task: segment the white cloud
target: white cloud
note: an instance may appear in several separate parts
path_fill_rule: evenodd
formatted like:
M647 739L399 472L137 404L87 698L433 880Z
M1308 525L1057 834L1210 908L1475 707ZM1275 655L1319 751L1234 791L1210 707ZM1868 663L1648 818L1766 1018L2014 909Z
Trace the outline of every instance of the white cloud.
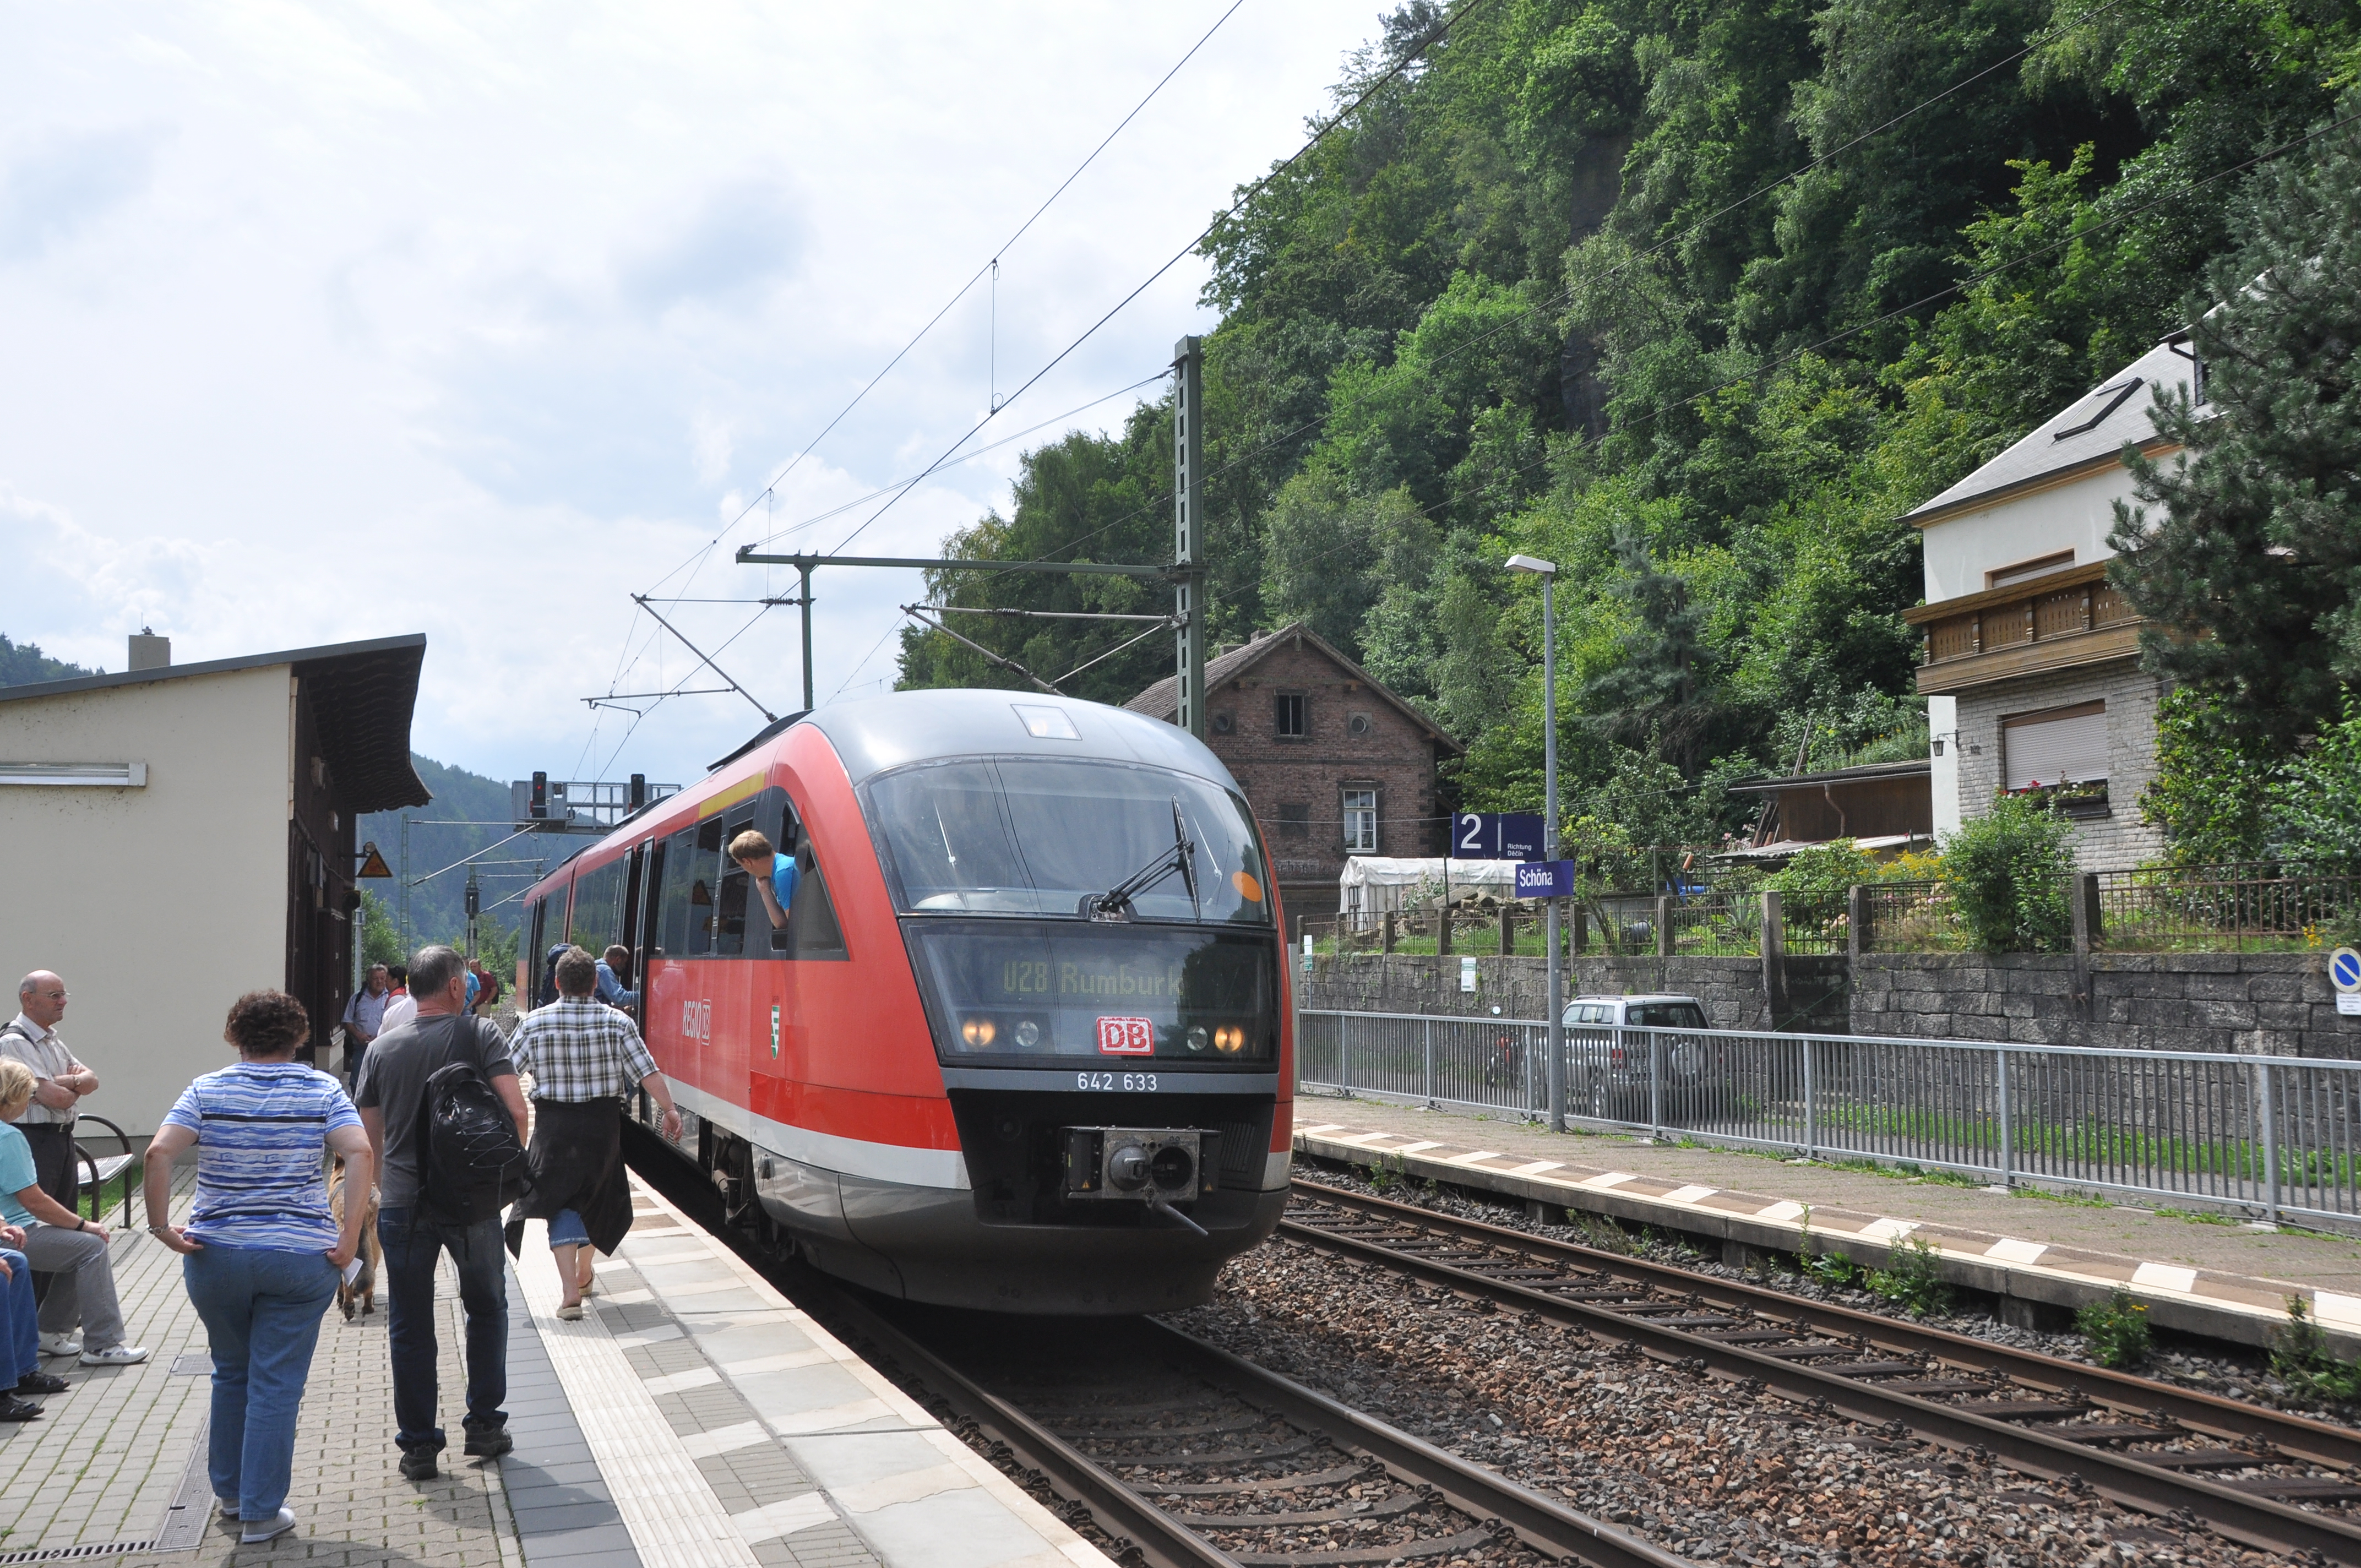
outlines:
M1363 0L1247 5L1002 262L995 337L979 289L718 548L705 548L1220 14L1221 4L823 6L557 5L311 7L273 0L220 0L138 17L99 5L20 12L0 66L0 549L43 587L13 595L0 630L83 663L121 666L124 632L152 623L190 660L416 630L431 639L415 738L427 753L496 775L611 768L685 781L761 719L736 696L666 703L638 727L580 698L673 685L695 661L627 598L742 598L790 590L793 574L730 565L735 545L854 500L934 459L985 407L990 357L1005 393L1186 241L1237 185L1293 148L1344 54L1372 27ZM1180 333L1207 326L1193 260L1172 273L989 428L992 440L1158 370ZM818 695L891 677L897 606L917 597L915 574L822 570L813 632ZM793 609L683 602L665 610L756 696L776 712L800 703L800 640ZM920 554L1005 496L1017 447L946 471L897 502L860 537L862 551ZM882 504L872 499L785 541L831 546ZM1119 423L1121 401L1078 416L1091 429Z

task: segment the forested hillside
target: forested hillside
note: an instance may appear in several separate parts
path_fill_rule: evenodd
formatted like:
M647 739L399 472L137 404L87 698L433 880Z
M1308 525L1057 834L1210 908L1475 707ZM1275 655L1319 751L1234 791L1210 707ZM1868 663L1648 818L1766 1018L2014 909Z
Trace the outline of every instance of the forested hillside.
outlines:
M398 925L402 910L402 816L417 819L407 837L407 877L419 880L441 870L444 873L408 889L409 948L463 934L466 869L442 870L495 844L512 831L509 784L412 753L412 764L434 797L427 806L364 815L356 825L360 840L376 842L396 873L395 881L363 883ZM530 883L533 864L483 864L482 908L503 930L516 926L518 905L503 902ZM487 860L531 861L541 853L551 869L581 846L582 839L527 837L492 851Z
M1898 614L1921 598L1916 535L1897 519L2184 323L2208 262L2228 251L2250 161L2323 122L2361 66L2357 8L2323 0L1462 0L1447 36L1422 50L1444 12L1413 0L1349 64L1334 92L1340 106L1410 52L1420 60L1215 235L1206 398L1215 640L1302 617L1471 743L1455 785L1469 806L1534 806L1540 797L1539 594L1499 565L1521 549L1560 564L1562 739L1573 802L1642 843L1701 843L1738 822L1717 782L1767 768L1925 754L1923 707L1910 696L1916 641ZM1028 455L1010 504L946 543L947 554L1011 558L1170 559L1170 406L1143 407L1117 434L1074 436ZM950 603L1050 609L1160 609L1163 590L1122 580L1009 576L937 583ZM1084 621L960 626L1051 679L1126 635ZM1015 684L941 635L907 631L903 685ZM1118 702L1170 671L1160 637L1075 679L1075 694Z
M34 684L102 674L104 670L93 670L49 657L34 643L15 643L5 634L0 634L0 685Z

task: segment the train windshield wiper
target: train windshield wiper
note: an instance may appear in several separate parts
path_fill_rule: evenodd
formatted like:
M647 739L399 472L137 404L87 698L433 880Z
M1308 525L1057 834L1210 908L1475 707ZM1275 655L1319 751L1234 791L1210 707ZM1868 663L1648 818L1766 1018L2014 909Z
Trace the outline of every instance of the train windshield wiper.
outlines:
M1174 843L1154 861L1104 894L1083 896L1079 913L1098 921L1122 921L1135 917L1133 902L1136 897L1176 872L1180 875L1191 900L1193 916L1202 918L1195 867L1196 848L1185 829L1180 804L1176 796L1171 799Z

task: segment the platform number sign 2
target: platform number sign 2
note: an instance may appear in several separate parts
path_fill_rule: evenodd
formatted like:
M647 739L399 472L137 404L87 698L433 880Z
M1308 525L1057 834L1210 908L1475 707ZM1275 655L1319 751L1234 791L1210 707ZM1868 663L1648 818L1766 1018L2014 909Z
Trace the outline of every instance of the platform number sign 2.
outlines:
M2335 990L2337 1012L2341 1015L2361 1015L2361 953L2351 947L2340 947L2330 954L2328 965L2329 976Z

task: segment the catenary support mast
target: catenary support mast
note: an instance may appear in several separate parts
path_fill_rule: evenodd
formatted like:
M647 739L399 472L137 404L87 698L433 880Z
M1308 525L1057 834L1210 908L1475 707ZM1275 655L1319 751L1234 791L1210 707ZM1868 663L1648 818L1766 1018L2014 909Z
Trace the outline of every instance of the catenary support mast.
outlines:
M1178 647L1178 698L1175 722L1202 740L1204 735L1203 521L1202 390L1202 337L1190 335L1176 343L1174 367L1175 552L1173 567Z

